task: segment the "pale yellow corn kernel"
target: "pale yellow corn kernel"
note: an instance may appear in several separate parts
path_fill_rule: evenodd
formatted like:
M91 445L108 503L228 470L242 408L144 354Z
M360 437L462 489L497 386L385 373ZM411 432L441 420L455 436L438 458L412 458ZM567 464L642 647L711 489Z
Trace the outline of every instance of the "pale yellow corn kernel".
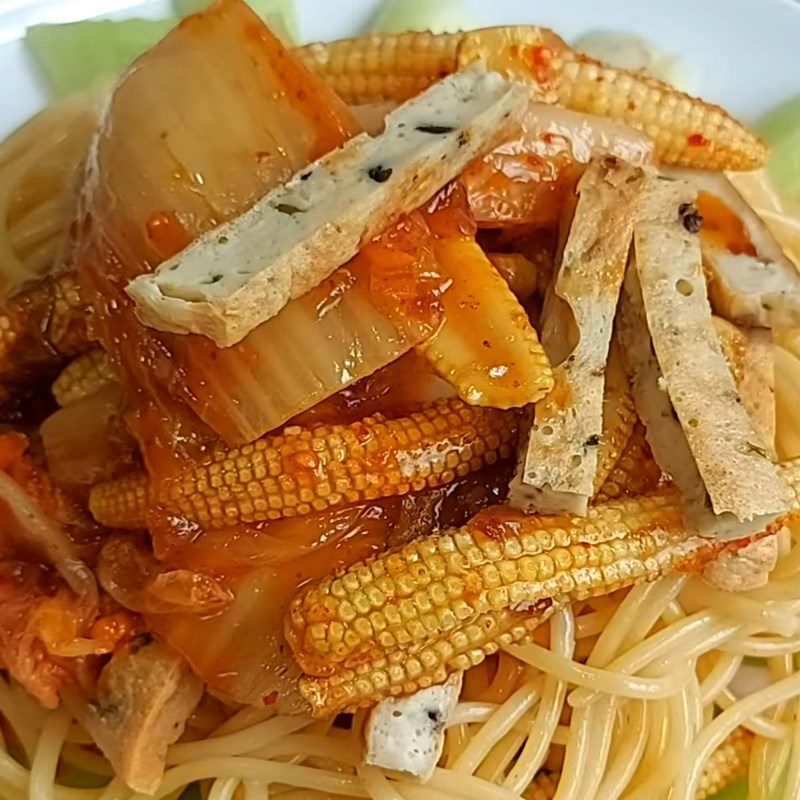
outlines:
M725 740L709 759L705 766L701 777L696 795L696 800L707 800L747 775L754 736L744 728L739 728Z

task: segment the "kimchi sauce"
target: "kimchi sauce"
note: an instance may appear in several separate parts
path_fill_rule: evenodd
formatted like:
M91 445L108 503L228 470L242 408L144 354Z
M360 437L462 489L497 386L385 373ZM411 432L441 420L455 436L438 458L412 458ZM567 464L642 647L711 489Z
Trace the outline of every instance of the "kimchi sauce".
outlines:
M701 238L706 242L734 254L742 254L756 257L758 254L740 217L721 200L715 196L701 191L697 197L697 207L702 220L702 226L700 230Z

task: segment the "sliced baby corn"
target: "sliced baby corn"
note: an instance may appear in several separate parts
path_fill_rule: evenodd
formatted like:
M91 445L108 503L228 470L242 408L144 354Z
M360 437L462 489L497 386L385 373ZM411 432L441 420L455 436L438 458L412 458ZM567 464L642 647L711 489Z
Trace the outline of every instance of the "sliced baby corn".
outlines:
M584 513L595 486L604 419L603 401L607 358L620 287L625 273L636 208L645 185L644 171L607 155L592 160L577 187L577 199L557 275L546 297L542 318L542 342L554 368L555 389L535 407L533 424L521 445L519 471L511 486L509 501L518 508L543 513Z
M751 170L760 167L767 157L764 144L721 108L692 97L654 78L601 64L571 50L554 32L534 26L510 26L453 34L374 34L360 39L310 45L296 51L307 66L321 74L346 101L355 104L387 100L402 101L452 71L482 61L490 69L531 80L539 100L559 104L576 111L609 117L644 132L654 140L656 156L662 163L707 169Z
M653 457L646 438L644 425L637 421L623 451L593 498L593 504L599 504L623 497L635 497L651 493L657 490L663 479L661 470Z
M727 544L686 533L680 496L672 489L659 494L591 507L586 518L531 516L502 507L486 510L460 529L412 541L400 549L360 563L308 587L295 597L287 614L285 632L299 665L310 676L300 686L318 716L372 704L382 697L413 691L422 686L442 682L449 674L481 661L497 648L498 637L521 625L530 629L555 604L607 593L678 569L695 571L727 548Z
M469 404L507 409L538 402L552 387L553 379L549 362L527 315L509 286L478 245L471 239L449 238L436 241L435 249L442 276L451 280L450 288L440 297L446 317L438 332L419 348L439 375L451 383L461 398Z
M604 65L587 58L577 56L572 60L565 61L558 90L558 102L573 110L607 117L627 124L652 138L657 159L662 163L713 170L750 170L762 166L766 160L766 147L758 138L720 107L690 96L661 81L640 73L635 73Z
M188 465L175 477L148 488L147 478L139 474L94 486L88 504L97 521L111 528L144 528L149 506L186 518L202 526L214 528L308 514L334 506L407 493L440 486L512 454L518 434L518 416L514 412L473 407L453 398L442 400L408 416L390 420L378 415L347 425L291 426L281 432L236 449L219 451L203 462Z
M638 419L636 413L630 384L619 347L612 339L606 369L603 402L603 427L597 454L597 467L594 483L594 495L604 485L624 453L628 450Z
M309 68L323 76L341 98L351 105L361 105L386 101L402 102L418 93L436 81L458 69L457 49L462 34L433 35L429 32L409 32L398 34L373 33L359 38L308 44L294 51Z
M93 394L109 385L117 381L117 374L108 355L99 347L78 357L65 367L53 383L52 392L58 404L62 407L68 406Z
M648 558L663 550L668 541L686 539L677 493L623 501L590 509L587 519L529 515L501 507L484 511L461 529L412 541L400 549L349 568L343 575L326 578L298 595L293 601L287 619L287 637L304 671L323 674L333 665L357 662L376 648L383 650L409 646L456 629L474 614L496 611L575 591L585 595L619 577L614 566L620 557Z

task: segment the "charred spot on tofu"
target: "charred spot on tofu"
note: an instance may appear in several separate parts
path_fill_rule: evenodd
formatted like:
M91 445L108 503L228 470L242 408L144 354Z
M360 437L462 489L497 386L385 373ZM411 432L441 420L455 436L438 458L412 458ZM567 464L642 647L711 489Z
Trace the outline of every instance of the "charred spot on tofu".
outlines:
M385 167L381 165L377 165L368 170L368 174L371 180L380 183L386 182L391 177L393 170L389 167Z
M696 205L689 203L682 203L678 209L678 214L685 229L691 233L697 233L701 230L703 222L703 218L698 211Z

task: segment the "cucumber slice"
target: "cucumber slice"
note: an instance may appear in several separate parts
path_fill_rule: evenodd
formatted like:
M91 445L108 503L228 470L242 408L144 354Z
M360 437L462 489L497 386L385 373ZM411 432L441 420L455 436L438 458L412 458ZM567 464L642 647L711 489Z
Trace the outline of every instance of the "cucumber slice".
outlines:
M768 169L780 196L790 213L800 214L800 95L782 104L764 116L756 126L758 131L770 146L771 152Z
M455 32L461 30L466 30L476 27L477 21L463 0L438 0L434 3L429 0L383 0L368 30L379 32L396 33L407 31L429 30L435 33Z
M91 20L62 24L43 24L27 28L26 43L54 95L58 97L88 88L100 79L118 74L133 62L136 57L162 39L174 25L176 20L129 19L120 21L112 20Z
M299 42L298 24L294 0L247 0L248 5L273 28L274 32L289 43ZM171 0L175 12L180 18L201 11L210 4L211 0ZM278 22L278 17L282 18L282 22Z

